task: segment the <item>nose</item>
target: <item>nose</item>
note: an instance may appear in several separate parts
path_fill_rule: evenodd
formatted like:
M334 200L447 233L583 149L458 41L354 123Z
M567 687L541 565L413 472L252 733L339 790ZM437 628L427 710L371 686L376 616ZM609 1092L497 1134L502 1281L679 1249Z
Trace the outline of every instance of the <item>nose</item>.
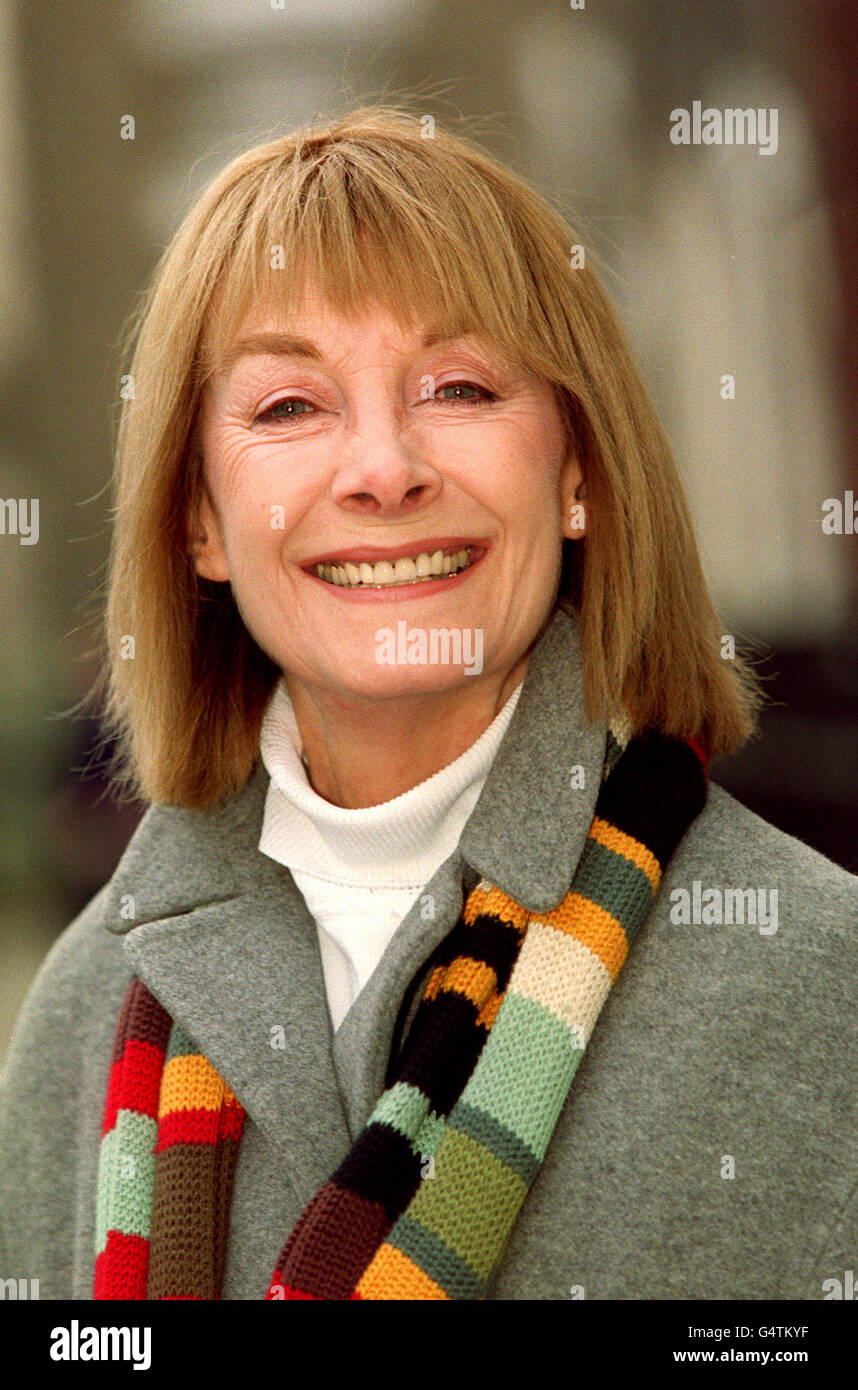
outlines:
M396 414L384 423L376 416L372 424L354 435L345 452L332 482L332 496L337 505L349 512L370 515L378 514L393 518L418 510L436 497L441 487L441 478L436 468L423 457L412 439L404 438L404 425Z

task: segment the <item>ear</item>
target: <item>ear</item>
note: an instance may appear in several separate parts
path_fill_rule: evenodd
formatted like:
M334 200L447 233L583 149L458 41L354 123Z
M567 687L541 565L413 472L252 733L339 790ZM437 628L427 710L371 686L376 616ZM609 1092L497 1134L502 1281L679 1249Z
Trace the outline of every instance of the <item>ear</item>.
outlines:
M587 522L586 513L586 487L580 462L576 454L570 453L565 460L561 474L560 487L562 511L562 533L565 539L580 540L585 535Z
M230 578L228 564L218 519L207 488L203 482L197 503L191 509L188 521L190 548L197 575L218 582L228 582Z

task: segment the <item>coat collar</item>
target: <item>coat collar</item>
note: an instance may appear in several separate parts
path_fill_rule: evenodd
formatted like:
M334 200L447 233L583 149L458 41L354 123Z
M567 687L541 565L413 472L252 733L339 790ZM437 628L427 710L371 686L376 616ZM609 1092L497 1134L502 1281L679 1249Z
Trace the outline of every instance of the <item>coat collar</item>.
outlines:
M440 910L429 924L422 922L419 898L391 942L390 980L373 977L351 1011L362 1016L383 984L394 986L383 1011L388 1021L376 1037L377 1058L360 1061L357 1105L345 1105L338 1081L315 924L288 870L258 851L268 777L261 764L243 791L216 809L199 813L156 804L146 812L108 887L106 926L125 935L124 950L133 969L214 1065L257 1125L283 1155L300 1201L307 1202L345 1155L383 1074L383 1050L404 986L454 924L461 902L460 884L451 883L452 858L436 875ZM586 723L581 662L574 620L558 609L551 618L533 651L516 711L459 844L454 864L494 883L532 912L555 908L569 888L590 824L601 777L606 728ZM341 1054L361 1034L350 1014L337 1037Z
M546 912L556 907L568 891L591 823L603 769L606 733L605 724L587 723L583 674L575 622L566 612L556 610L531 656L519 702L474 810L460 837L459 850L465 862L531 912Z

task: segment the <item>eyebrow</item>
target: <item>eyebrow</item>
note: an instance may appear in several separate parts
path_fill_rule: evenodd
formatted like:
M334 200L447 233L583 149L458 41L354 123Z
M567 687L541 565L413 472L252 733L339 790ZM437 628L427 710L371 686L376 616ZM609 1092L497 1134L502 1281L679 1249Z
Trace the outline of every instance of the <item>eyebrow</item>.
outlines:
M312 339L296 335L271 332L261 332L252 334L237 341L224 355L220 369L221 376L228 376L239 361L248 356L267 355L285 357L299 357L317 361L324 361L324 352ZM439 344L458 341L464 334L452 334L442 325L429 327L420 340L420 346L425 349Z
M247 356L263 355L303 357L318 361L322 360L322 353L316 344L310 339L299 336L268 332L253 334L241 339L232 346L224 356L220 370L222 375L228 375L239 360Z

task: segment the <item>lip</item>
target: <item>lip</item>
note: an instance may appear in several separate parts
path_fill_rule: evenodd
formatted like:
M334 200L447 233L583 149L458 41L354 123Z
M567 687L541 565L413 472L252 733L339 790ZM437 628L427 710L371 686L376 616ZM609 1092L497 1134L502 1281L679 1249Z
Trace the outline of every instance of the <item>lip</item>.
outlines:
M467 568L449 576L443 576L420 583L409 583L375 588L370 586L350 588L335 585L321 579L310 570L303 570L310 581L323 588L329 594L345 602L358 603L380 603L401 602L430 597L435 594L447 591L465 582L483 562L490 548L488 544L465 541L456 548L463 548L468 544L479 552ZM369 550L360 551L356 549L329 556L332 560L368 557ZM397 558L422 553L418 551L399 549L385 551L378 558ZM431 542L433 549L453 549L456 544L454 540L441 543ZM321 558L313 563L323 563Z
M367 545L322 552L301 562L301 567L306 570L320 563L372 563L416 556L422 553L432 553L438 550L449 551L470 548L482 551L488 548L488 543L483 539L471 536L444 536L408 542L392 547L382 547Z

